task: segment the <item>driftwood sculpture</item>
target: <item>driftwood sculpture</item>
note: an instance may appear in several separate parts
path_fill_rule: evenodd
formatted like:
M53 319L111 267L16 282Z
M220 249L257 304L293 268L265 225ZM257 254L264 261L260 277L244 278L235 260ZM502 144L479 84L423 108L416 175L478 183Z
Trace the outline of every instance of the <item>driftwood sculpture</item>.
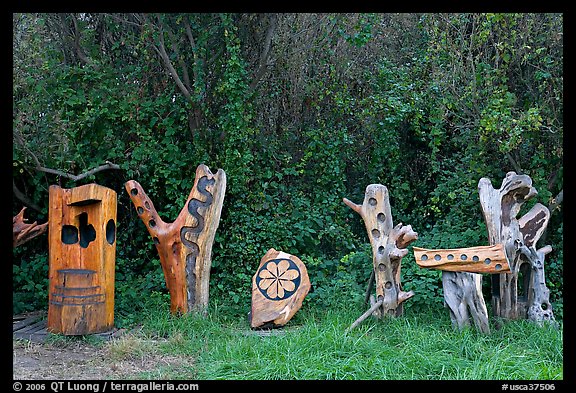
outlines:
M262 258L257 271L254 275L252 281L252 303L250 315L250 323L252 328L274 328L284 326L301 307L304 299L311 287L306 267L298 257L284 252L277 251L272 248Z
M495 189L488 178L480 179L478 186L482 210L487 227L490 244L503 244L510 266L510 272L492 276L492 303L494 315L507 319L521 319L526 318L537 322L554 321L553 311L549 299L549 291L545 284L544 269L544 256L553 250L549 245L537 249L536 244L547 226L550 215L548 208L539 203L534 204L533 208L520 218L516 218L523 203L538 195L529 176L508 172L499 189ZM519 294L519 283L522 290Z
M371 243L373 255L373 268L376 290L376 299L370 298L372 305L368 311L354 323L351 329L371 314L379 318L383 316L402 316L403 308L402 303L414 295L413 291L405 292L401 289L400 276L401 260L409 252L406 248L409 244L418 238L418 234L412 230L410 225L405 226L400 223L394 227L393 224L388 189L382 184L371 184L366 187L364 200L362 205L358 205L343 197L343 202L362 217ZM372 280L371 278L367 294L371 291Z
M442 270L442 278L445 302L450 311L450 316L453 324L461 329L469 325L471 316L477 329L485 333L489 333L488 313L482 292L482 276L475 273L485 273L492 274L510 271L503 245L498 244L491 246L485 246L451 249L428 249L413 247L416 263L421 267Z
M186 313L192 311L205 312L209 302L209 285L212 245L219 222L226 186L226 174L221 168L214 175L206 165L201 164L197 167L195 181L187 200L176 220L172 223L166 223L159 216L153 204L137 181L131 180L125 183L125 187L140 217L151 235L158 252L170 297L172 313Z
M105 332L113 328L114 322L114 287L115 267L117 194L114 190L95 184L89 184L69 189L64 189L54 185L49 188L49 302L47 321L47 330L53 333L60 333L66 335L81 335Z
M20 245L46 232L48 228L48 222L38 225L36 221L32 223L27 223L24 214L26 207L23 207L17 215L13 217L13 249Z

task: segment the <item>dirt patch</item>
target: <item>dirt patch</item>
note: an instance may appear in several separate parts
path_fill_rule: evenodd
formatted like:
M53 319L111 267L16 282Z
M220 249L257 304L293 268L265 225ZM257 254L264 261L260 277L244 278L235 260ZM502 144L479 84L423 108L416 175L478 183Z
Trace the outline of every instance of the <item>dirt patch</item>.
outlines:
M191 357L182 355L171 355L161 351L159 341L154 341L132 336L127 336L96 345L78 340L66 340L62 343L38 343L25 340L13 340L13 379L18 380L92 380L157 379L194 378L193 361Z

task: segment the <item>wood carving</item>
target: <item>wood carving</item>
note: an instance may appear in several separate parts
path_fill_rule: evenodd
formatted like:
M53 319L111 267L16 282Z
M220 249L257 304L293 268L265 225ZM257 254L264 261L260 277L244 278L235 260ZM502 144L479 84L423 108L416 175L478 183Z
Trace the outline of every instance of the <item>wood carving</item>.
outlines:
M46 232L48 228L48 222L38 225L36 221L32 223L27 223L24 214L26 207L23 207L17 215L13 217L13 248L14 248L42 234Z
M401 316L403 311L402 303L414 295L413 291L405 292L401 289L400 276L401 260L409 252L406 248L409 244L418 238L418 234L412 230L410 225L405 226L400 223L394 227L393 224L388 190L383 184L372 184L367 186L364 200L362 205L358 205L343 197L343 202L362 217L371 243L373 255L373 263L376 291L376 300L372 299L372 304L374 311L370 314L377 317L388 316ZM380 301L380 306L373 306Z
M471 317L477 329L483 333L490 333L487 307L482 292L482 276L476 273L443 271L442 278L445 302L450 311L450 317L453 325L461 329L470 325L470 317Z
M507 319L518 319L527 318L536 322L555 321L549 299L549 292L544 280L544 263L545 255L553 250L549 245L536 250L536 244L547 226L550 215L548 208L539 203L519 219L516 219L522 204L538 194L529 176L508 172L499 189L495 189L488 178L480 179L478 187L483 214L487 227L490 244L503 244L510 266L510 272L492 276L492 306L495 315Z
M209 284L212 247L219 221L226 188L226 174L221 168L214 175L206 165L202 164L196 168L195 182L184 206L174 222L166 223L160 218L153 204L137 181L131 180L125 183L125 187L140 217L151 235L158 252L170 297L172 313L187 313L191 311L206 312L209 300Z
M252 305L250 315L250 324L253 329L260 328L274 328L284 326L302 306L302 302L309 291L311 286L306 267L298 257L272 248L262 258L257 271L254 275L252 281Z
M420 267L427 268L431 268L444 271L479 273L487 273L489 274L510 272L509 266L504 249L503 245L499 244L491 246L482 246L465 248L449 249L428 249L413 247L416 262Z
M99 333L111 330L114 324L114 293L117 195L114 190L95 184L90 184L66 190L53 184L49 189L49 304L47 320L47 330L53 333L60 333L66 335L81 335Z

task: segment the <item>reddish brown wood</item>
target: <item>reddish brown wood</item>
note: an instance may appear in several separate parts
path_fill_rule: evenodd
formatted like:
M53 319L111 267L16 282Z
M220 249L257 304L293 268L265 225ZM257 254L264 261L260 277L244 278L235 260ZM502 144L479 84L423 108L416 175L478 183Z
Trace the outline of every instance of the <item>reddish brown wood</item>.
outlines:
M495 274L496 273L505 273L510 271L503 245L497 244L498 245L450 249L426 249L417 247L413 247L416 262L420 267L429 268L446 271Z
M151 200L137 181L131 180L125 183L125 187L140 217L151 235L158 252L170 296L172 313L187 313L192 310L205 312L209 302L209 283L212 245L219 222L226 186L226 174L221 168L214 175L206 165L201 164L197 167L195 181L185 204L175 221L171 223L164 222L158 214Z
M305 297L308 293L311 286L306 267L298 257L272 248L264 255L252 280L252 305L250 315L250 324L252 328L264 328L285 326L300 308Z
M38 225L36 221L32 223L27 223L24 214L26 207L23 207L17 215L13 217L13 248L14 248L42 234L46 232L48 228L48 222Z
M114 289L116 234L116 191L96 184L89 184L70 189L64 189L55 185L49 188L49 305L47 321L47 331L69 335L81 335L105 332L112 329L114 324Z

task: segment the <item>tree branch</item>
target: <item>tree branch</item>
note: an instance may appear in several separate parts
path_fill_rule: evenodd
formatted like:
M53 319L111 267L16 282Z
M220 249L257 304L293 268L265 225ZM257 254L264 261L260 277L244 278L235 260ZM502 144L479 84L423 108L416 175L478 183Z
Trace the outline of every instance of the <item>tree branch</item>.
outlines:
M16 198L22 202L25 206L29 207L38 212L43 213L44 213L42 209L37 205L30 200L25 194L18 189L13 179L13 193Z
M548 208L550 212L551 213L558 208L563 201L563 188L557 195L556 197L552 199L551 203L549 204Z
M190 91L186 87L180 78L175 69L166 51L165 46L164 35L163 37L164 31L161 24L159 27L159 37L160 41L158 47L154 46L154 48L159 55L162 59L166 67L180 90L188 100L192 99Z
M121 169L119 165L106 161L106 163L100 166L87 171L79 175L74 175L58 170L37 166L35 169L42 172L53 174L70 179L74 181L78 181L96 173L104 170L113 169Z
M249 88L251 93L254 90L258 82L264 74L269 64L269 57L272 39L272 38L277 26L277 14L270 14L270 22L267 31L262 52L260 58L259 67L251 83Z
M509 152L508 151L505 155L514 169L516 173L520 175L524 173L523 172L519 165L517 163L513 158Z

